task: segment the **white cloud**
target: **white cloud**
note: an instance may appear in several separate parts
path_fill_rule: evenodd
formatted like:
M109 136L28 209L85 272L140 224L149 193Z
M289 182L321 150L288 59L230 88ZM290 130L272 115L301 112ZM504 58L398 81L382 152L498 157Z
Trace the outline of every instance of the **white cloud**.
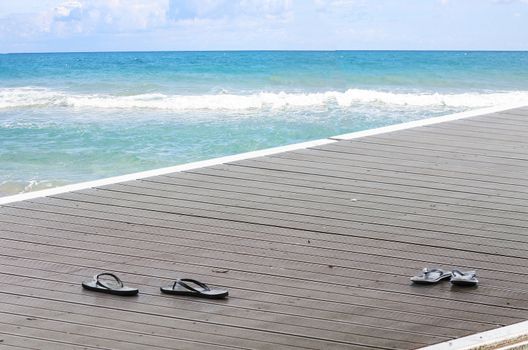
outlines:
M70 0L60 3L56 6L37 13L20 15L12 15L0 20L0 26L4 29L0 35L8 36L37 37L41 35L56 35L60 37L64 37L81 34L87 35L100 32L105 33L133 32L163 26L166 22L166 15L168 8L169 0L75 0Z
M77 1L67 1L58 6L53 9L54 14L53 15L53 19L59 21L82 20L82 4Z
M176 21L190 19L205 19L203 18L214 19L225 18L234 19L242 17L271 18L279 18L287 16L292 6L292 0L199 0L170 0L168 15L169 18Z
M44 35L55 35L62 38L78 35L84 35L116 33L133 33L138 31L177 28L187 24L191 25L203 20L216 20L222 23L229 21L236 27L239 23L247 23L249 19L256 22L263 21L285 20L291 16L292 0L115 0L66 0L38 13L15 15L0 19L1 37L32 37L37 38Z

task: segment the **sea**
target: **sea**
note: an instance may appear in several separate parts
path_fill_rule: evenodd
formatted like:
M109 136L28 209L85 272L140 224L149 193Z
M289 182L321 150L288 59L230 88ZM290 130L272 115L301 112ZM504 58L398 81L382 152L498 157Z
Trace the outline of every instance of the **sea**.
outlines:
M0 196L9 195L262 149L479 108L528 102L528 52L396 51L231 51L227 52L125 52L0 54Z

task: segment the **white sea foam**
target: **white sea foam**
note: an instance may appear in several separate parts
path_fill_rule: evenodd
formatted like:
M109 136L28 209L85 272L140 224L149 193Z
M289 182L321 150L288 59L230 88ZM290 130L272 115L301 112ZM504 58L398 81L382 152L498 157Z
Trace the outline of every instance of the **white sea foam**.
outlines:
M23 87L25 88L6 88L0 89L0 108L35 107L58 106L80 108L110 108L127 109L134 108L174 110L178 111L193 110L245 110L269 108L289 108L319 106L332 106L347 107L369 103L402 106L418 106L423 107L432 106L465 107L471 108L496 106L500 105L528 103L528 91L514 91L479 93L475 92L446 94L434 93L400 93L361 89L350 89L343 92L331 91L311 93L262 92L244 95L224 93L220 94L190 95L143 94L128 96L119 96L99 94L75 94L43 88Z
M4 181L0 181L0 197L5 196L36 191L49 189L54 187L67 185L69 183L66 181L36 180L29 180L25 181L21 180L8 180Z

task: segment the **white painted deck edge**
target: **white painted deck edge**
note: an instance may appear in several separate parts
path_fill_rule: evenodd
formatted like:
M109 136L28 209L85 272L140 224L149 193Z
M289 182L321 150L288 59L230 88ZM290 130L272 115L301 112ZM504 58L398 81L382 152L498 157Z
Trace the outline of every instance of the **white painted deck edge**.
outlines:
M422 348L417 350L470 350L485 346L489 346L527 335L528 335L528 321L524 321L519 323L480 333L457 339ZM505 348L500 346L497 348Z
M459 113L425 119L378 128L335 136L329 138L260 150L195 162L169 167L157 169L97 180L69 185L43 190L31 192L10 196L0 197L0 205L15 202L65 193L85 189L145 178L149 177L162 175L221 164L296 150L323 145L343 140L349 140L369 136L382 134L407 129L435 124L498 112L527 106L528 102L527 103L480 109Z

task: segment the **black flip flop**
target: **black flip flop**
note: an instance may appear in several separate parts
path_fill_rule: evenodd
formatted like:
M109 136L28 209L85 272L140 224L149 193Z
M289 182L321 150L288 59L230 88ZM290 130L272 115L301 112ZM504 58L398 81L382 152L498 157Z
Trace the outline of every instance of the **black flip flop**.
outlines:
M138 289L136 288L125 287L122 281L115 275L111 273L101 273L94 276L92 280L82 282L83 288L93 291L111 294L123 296L130 296L138 294ZM100 278L104 276L108 276L114 279L116 281L105 281Z
M451 277L451 272L444 272L443 270L434 268L432 269L424 268L421 275L411 277L411 282L418 284L434 284L440 281Z
M470 271L462 272L458 270L454 270L451 272L452 276L450 280L450 281L453 285L464 286L476 286L478 282L477 276L475 271Z
M184 278L182 279L178 279L172 284L168 286L159 288L162 293L177 295L191 296L205 298L215 299L219 299L224 298L228 296L228 291L224 289L216 288L209 288L206 284L193 279ZM194 287L187 283L191 283L195 285Z

